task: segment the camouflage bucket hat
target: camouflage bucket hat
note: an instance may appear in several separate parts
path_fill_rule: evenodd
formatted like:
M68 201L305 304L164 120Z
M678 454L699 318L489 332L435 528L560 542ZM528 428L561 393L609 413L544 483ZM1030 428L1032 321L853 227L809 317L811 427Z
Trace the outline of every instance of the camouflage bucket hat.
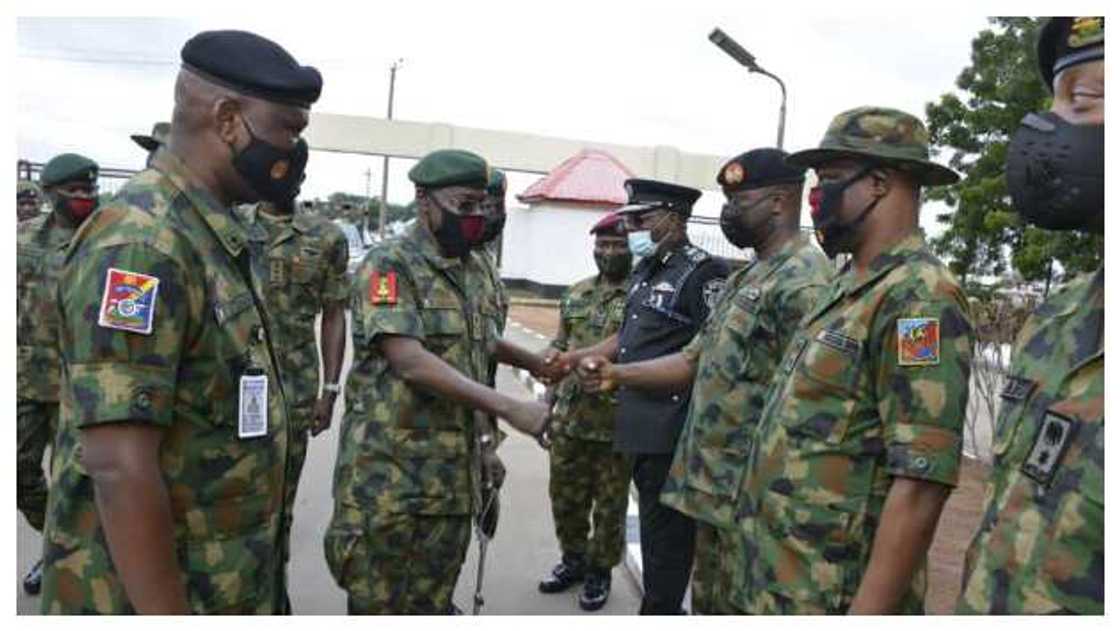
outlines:
M153 127L150 135L135 134L130 136L133 141L142 148L149 152L155 150L160 146L166 144L170 131L170 123L166 122L157 122Z
M952 184L960 180L957 172L929 160L929 135L923 123L916 117L895 109L876 107L861 107L839 114L833 119L818 148L795 152L785 159L788 164L799 167L812 168L826 162L844 158L871 159L912 174L923 185L939 185Z

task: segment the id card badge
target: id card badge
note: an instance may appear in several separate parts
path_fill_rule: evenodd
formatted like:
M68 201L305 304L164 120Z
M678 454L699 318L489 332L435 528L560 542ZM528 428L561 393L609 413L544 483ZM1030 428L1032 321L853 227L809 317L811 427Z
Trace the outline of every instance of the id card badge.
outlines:
M268 377L261 368L250 368L240 378L238 437L242 439L262 437L268 434Z

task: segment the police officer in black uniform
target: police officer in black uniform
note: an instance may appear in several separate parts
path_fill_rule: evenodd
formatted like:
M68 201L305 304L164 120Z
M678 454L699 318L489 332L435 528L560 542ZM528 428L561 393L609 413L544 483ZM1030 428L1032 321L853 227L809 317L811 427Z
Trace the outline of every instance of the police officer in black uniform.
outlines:
M627 179L628 204L618 211L626 217L631 252L642 258L630 276L625 317L620 333L592 347L557 355L551 361L562 370L576 366L584 373L592 373L608 359L620 365L677 353L698 332L724 286L728 270L725 263L687 241L686 222L701 191L655 180ZM619 387L614 448L634 457L633 480L638 490L644 594L640 614L679 614L691 571L695 529L694 522L687 516L660 504L658 500L688 408L690 389L652 391Z

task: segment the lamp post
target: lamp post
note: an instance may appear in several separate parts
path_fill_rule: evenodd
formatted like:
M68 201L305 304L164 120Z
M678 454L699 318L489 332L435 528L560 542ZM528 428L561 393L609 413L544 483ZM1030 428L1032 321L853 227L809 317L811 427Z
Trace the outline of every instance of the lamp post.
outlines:
M747 68L749 72L755 72L772 78L780 85L782 97L779 118L777 145L779 149L783 149L786 112L786 88L783 81L775 75L759 66L752 55L719 28L715 28L707 38L736 61Z
M379 239L384 241L385 235L385 225L388 208L387 203L388 176L389 166L389 158L387 154L383 159L381 198L381 206L379 214ZM392 121L393 115L393 107L395 88L395 76L398 69L403 63L403 59L398 59L390 66L390 82L388 104L387 119Z

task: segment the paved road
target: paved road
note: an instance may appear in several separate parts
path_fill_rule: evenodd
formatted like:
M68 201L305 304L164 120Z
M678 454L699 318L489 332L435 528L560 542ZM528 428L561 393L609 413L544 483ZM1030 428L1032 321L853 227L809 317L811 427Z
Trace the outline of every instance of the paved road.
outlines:
M575 588L567 594L543 595L536 590L537 580L559 558L547 496L548 468L547 454L532 441L509 430L510 436L499 451L509 470L502 495L501 521L494 541L489 548L486 565L484 614L538 614L569 615L580 614ZM339 403L332 429L312 440L300 484L292 533L291 598L296 614L345 614L345 594L333 583L322 553L322 536L332 512L331 483L342 407ZM17 513L17 611L21 614L38 614L39 600L25 595L19 585L20 579L40 550L40 538ZM621 566L614 569L612 595L606 607L597 614L634 614L638 609L640 594L627 571ZM477 566L477 545L473 541L456 590L455 601L464 611L470 612ZM530 395L505 367L499 373L499 390L519 396ZM544 344L540 339L511 326L510 337L536 349ZM348 348L345 369L349 367L351 353Z

